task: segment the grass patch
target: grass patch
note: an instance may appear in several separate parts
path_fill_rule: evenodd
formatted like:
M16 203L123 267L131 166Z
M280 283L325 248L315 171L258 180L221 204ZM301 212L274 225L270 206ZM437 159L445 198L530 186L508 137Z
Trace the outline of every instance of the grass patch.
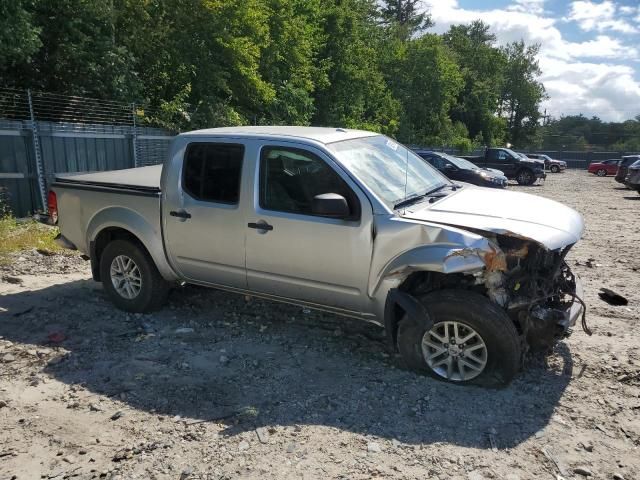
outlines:
M6 263L10 253L18 251L36 248L48 251L59 251L62 249L53 240L58 233L58 229L45 226L33 220L23 221L18 221L14 218L9 216L0 219L0 263Z

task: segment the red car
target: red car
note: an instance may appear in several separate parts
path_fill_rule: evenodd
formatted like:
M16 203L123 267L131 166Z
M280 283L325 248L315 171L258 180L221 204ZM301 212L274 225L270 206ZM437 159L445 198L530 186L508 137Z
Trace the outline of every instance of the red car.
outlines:
M591 163L588 167L588 172L596 175L600 177L603 177L607 175L615 175L618 169L619 159L611 159L603 161Z

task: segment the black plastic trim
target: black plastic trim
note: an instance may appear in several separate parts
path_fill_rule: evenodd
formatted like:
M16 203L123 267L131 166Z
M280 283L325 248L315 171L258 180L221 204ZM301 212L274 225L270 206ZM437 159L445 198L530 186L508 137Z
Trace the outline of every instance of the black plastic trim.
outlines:
M422 324L426 330L432 329L434 323L426 309L416 298L409 294L394 288L389 291L385 305L384 319L385 331L389 345L396 349L396 339L397 325L400 319L396 317L395 312L396 306L400 307L410 319L418 324Z
M150 197L159 197L161 193L160 189L153 187L140 187L120 185L104 186L109 184L100 183L76 182L64 182L56 181L50 186L53 188L72 189L79 190L92 191L104 193L124 194L128 195Z

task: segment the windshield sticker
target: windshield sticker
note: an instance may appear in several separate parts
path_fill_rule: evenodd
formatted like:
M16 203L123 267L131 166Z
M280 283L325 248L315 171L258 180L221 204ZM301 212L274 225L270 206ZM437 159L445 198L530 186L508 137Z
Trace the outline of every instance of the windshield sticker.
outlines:
M399 145L390 140L387 140L386 145L386 146L390 148L394 151L396 151Z

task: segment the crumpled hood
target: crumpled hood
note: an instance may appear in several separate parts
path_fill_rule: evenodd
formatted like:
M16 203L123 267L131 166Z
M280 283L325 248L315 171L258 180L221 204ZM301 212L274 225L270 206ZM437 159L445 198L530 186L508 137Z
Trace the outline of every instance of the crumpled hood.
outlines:
M581 237L584 230L584 223L581 215L576 211L560 203L541 197L525 193L472 187L465 187L460 190L452 193L432 204L421 203L407 207L402 216L409 219L446 224L464 228L469 228L501 234L513 234L531 239L553 250L577 242Z

